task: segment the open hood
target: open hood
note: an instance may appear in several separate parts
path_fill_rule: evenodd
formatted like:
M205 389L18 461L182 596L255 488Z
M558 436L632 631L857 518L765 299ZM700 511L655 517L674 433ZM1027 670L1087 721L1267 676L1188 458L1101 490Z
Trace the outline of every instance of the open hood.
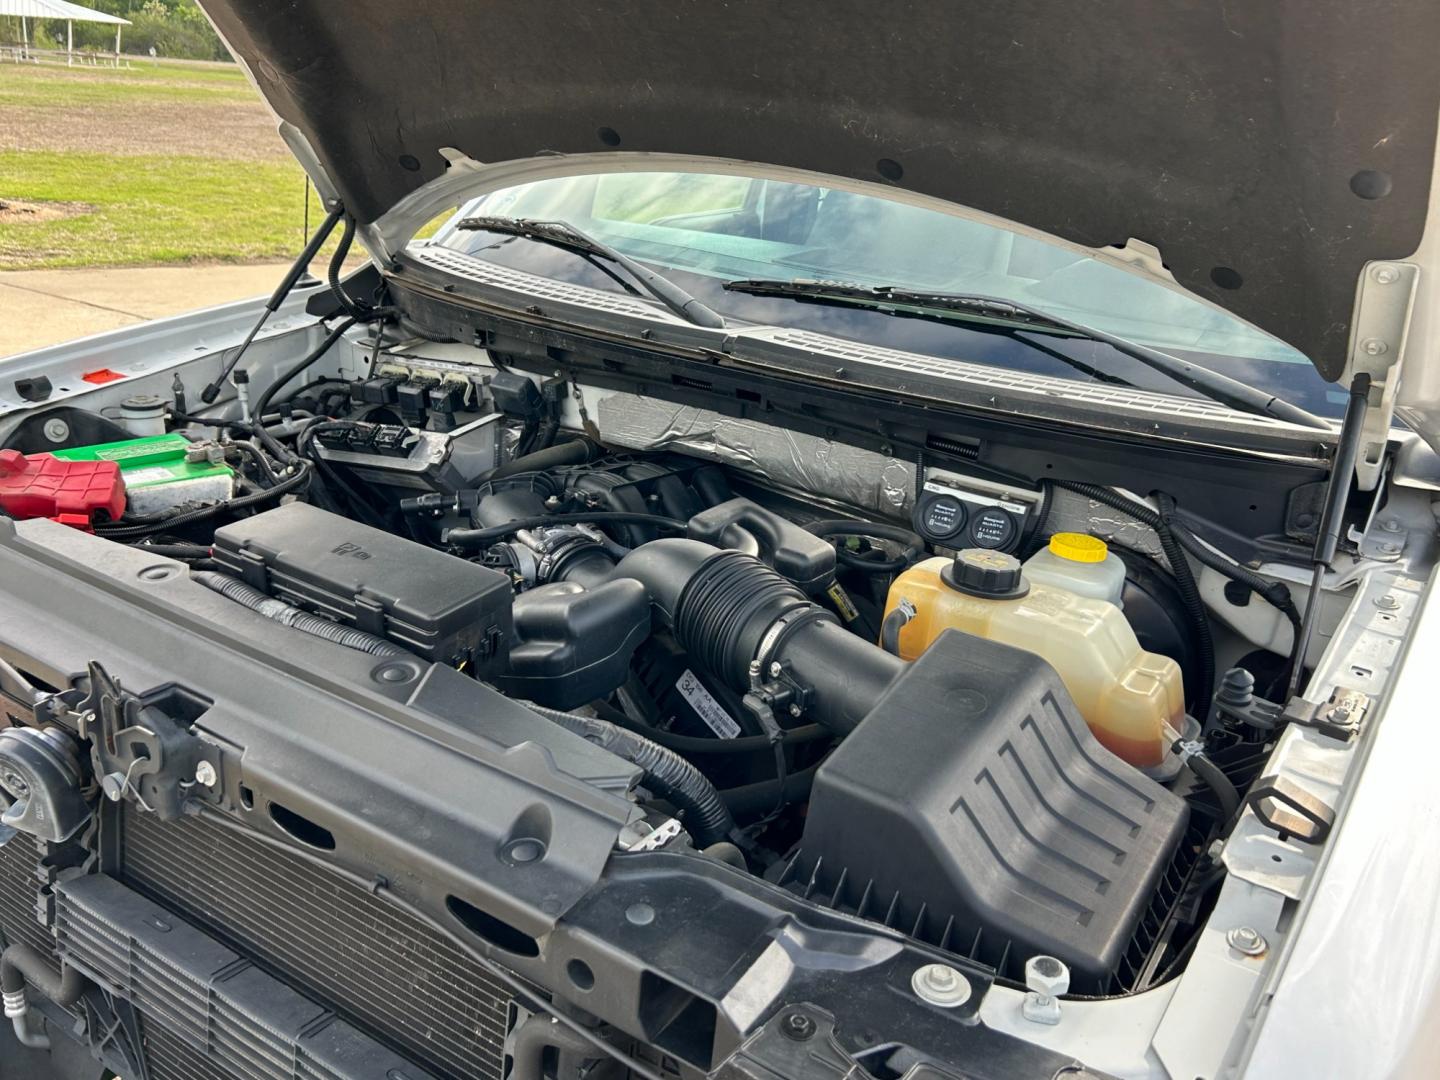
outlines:
M992 213L1092 248L1143 240L1157 247L1177 282L1302 349L1331 380L1344 371L1357 279L1367 260L1405 258L1417 249L1424 229L1436 139L1440 5L1376 0L1279 0L1261 5L1209 0L981 4L860 0L616 0L612 3L334 0L202 0L202 4L279 116L303 132L347 208L364 224L446 170L440 148L453 147L482 162L622 149L741 159L890 184Z

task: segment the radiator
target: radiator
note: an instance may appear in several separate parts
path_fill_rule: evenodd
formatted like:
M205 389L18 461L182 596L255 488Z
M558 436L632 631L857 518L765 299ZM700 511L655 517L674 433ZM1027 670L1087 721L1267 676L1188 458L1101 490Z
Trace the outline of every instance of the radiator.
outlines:
M163 824L152 815L133 811L126 814L121 881L137 894L196 928L239 959L283 984L264 996L271 1000L296 993L335 1015L340 1024L325 1019L300 1034L347 1025L432 1076L446 1080L500 1080L511 995L444 936L339 876L264 842L194 817ZM141 1016L141 1044L152 1080L278 1080L327 1074L284 1057L304 1040L265 1048L256 1033L274 1027L273 1017L247 1015L243 1000L220 1011L215 987L171 971L162 952L149 955L108 912L97 919L82 900L97 880L91 879L69 898L61 887L55 906L59 944L76 962L133 1001ZM50 956L58 941L35 917L40 885L37 844L22 832L0 846L0 927L7 942L26 942ZM408 1077L420 1074L401 1068L390 1075ZM233 1051L242 1044L250 1049L240 1058ZM243 990L244 981L222 983Z
M178 915L379 1042L444 1080L499 1080L511 995L443 935L343 878L259 840L194 817L164 824L148 814L132 810L125 819L122 880L137 892ZM226 1073L201 1066L186 1056L187 1046L166 1034L163 1017L146 1016L147 1045L161 1077L226 1077Z
M109 876L92 874L57 883L54 889L56 944L67 965L75 967L109 996L130 1002L144 1019L148 1037L141 1037L149 1059L178 1040L213 1073L262 1080L431 1080L434 1074L425 1072L312 999L302 995L200 929Z
M38 922L36 908L40 881L37 875L39 855L36 842L29 834L16 832L0 846L0 927L7 943L24 943L32 945L46 956L53 950L53 938Z

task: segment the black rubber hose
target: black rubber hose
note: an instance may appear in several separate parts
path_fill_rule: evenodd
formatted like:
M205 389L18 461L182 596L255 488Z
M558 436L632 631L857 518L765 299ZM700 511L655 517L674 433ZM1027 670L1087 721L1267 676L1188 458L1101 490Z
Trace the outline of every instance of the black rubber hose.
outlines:
M855 728L905 666L902 661L842 628L832 613L821 608L775 571L752 556L723 550L698 540L666 538L645 543L626 556L616 568L616 575L632 577L646 586L655 615L702 669L718 677L739 693L749 690L752 663L789 667L791 678L806 689L805 715L843 736Z
M405 650L387 640L360 630L340 625L271 597L236 578L212 571L196 571L191 574L193 580L261 615L311 635L342 646L378 656L406 656Z
M356 318L352 317L340 322L331 330L318 346L290 368L276 377L256 401L252 413L256 416L263 416L267 413L269 405L280 389L323 356L338 339L356 323ZM257 432L264 430L262 426Z
M457 547L478 548L487 546L523 530L554 525L586 523L599 525L608 524L633 524L646 525L683 533L688 525L685 521L660 515L607 511L600 512L542 515L518 519L504 524L478 529L449 529L442 537L443 542Z
M1215 680L1215 663L1214 644L1207 611L1187 558L1181 548L1172 524L1174 501L1168 494L1157 493L1155 497L1160 508L1156 533L1178 588L1182 603L1190 619L1194 631L1200 669L1199 681L1192 710L1193 714L1203 725L1208 718Z
M850 552L843 545L837 545L837 557L848 566L873 574L896 573L904 570L924 552L925 541L911 530L891 523L840 519L825 519L808 523L803 526L806 531L819 537L846 536L859 536L889 540L905 545L901 555L893 559L876 560L865 558Z
M886 615L882 623L880 638L880 647L892 655L899 656L899 636L902 629L915 615L914 607L907 608L903 601Z
M587 463L591 458L596 448L586 439L574 439L552 445L528 454L524 454L482 474L477 480L475 486L530 471L541 472L561 467Z
M1247 587L1286 616L1298 633L1301 618L1285 583L1270 581L1213 551L1187 530L1172 524L1173 532L1181 547L1200 563ZM1064 488L1123 511L1150 528L1157 529L1160 517L1149 506L1126 497L1109 488L1093 484L1065 481L1054 481L1055 486Z
M675 806L689 832L701 847L730 838L736 829L733 817L711 782L690 763L673 751L635 732L604 720L548 709L527 702L533 711L641 768L645 787Z
M23 992L28 984L44 997L58 1005L69 1007L78 1001L86 986L86 979L76 968L65 965L59 975L54 971L39 950L26 943L17 943L7 946L0 954L0 988L6 996Z
M508 1052L512 1065L507 1080L546 1080L545 1064L547 1053L568 1054L577 1058L594 1057L595 1052L591 1043L556 1023L544 1013L533 1013L517 1025L509 1041ZM401 1075L398 1070L391 1070L397 1076Z
M1054 503L1054 482L1047 478L1040 481L1041 496L1040 511L1033 524L1030 537L1026 544L1023 559L1027 559L1038 552L1047 542L1048 526Z
M536 449L535 444L539 429L539 423L535 418L524 420L514 448L514 453L517 459L527 457Z
M354 239L356 224L354 217L346 215L341 238L330 260L327 270L327 279L329 287L337 302L347 315L356 319L364 318L368 313L368 306L357 302L347 294L339 280L339 275Z
M535 444L534 454L550 448L554 443L559 430L559 419L552 416L543 421L540 425Z
M803 801L809 797L819 766L815 765L786 775L783 783L775 778L738 787L721 790L719 794L731 813L737 818L747 819L767 814L781 805Z
M1214 762L1202 753L1196 753L1189 757L1187 764L1196 777L1208 786L1220 804L1221 820L1227 824L1233 820L1240 806L1240 795L1235 785Z

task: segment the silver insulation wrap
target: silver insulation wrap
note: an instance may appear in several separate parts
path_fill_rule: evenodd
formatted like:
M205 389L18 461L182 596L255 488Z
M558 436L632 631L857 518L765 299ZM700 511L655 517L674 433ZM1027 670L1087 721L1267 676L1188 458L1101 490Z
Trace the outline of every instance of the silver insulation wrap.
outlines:
M612 393L598 399L598 430L607 443L639 450L677 450L734 466L779 486L801 489L890 517L908 516L914 500L915 463L749 420L731 418L710 411L623 393Z
M1126 513L1077 493L1057 487L1051 490L1054 501L1047 523L1047 531L1088 533L1120 546L1129 548L1165 563L1163 552L1155 532Z

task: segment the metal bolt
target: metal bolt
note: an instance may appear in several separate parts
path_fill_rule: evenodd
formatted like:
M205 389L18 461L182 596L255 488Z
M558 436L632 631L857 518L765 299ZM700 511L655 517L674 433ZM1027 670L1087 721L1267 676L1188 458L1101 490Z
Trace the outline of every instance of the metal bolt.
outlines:
M1025 966L1025 982L1029 992L1022 1002L1021 1011L1024 1018L1033 1022L1051 1025L1058 1024L1061 1017L1059 998L1068 991L1070 983L1070 972L1065 964L1053 956L1037 955L1028 959Z
M1388 351L1388 344L1384 341L1377 338L1369 338L1361 343L1361 349L1365 354L1373 357L1382 355Z
M208 761L202 761L197 764L194 777L195 782L208 788L214 787L218 779L215 767Z
M53 418L43 423L42 432L47 440L57 443L65 441L70 436L70 428L67 422L58 418Z
M1385 554L1398 554L1401 550L1401 545L1391 542L1387 542L1379 545L1380 551Z
M911 985L917 996L927 1003L944 1008L958 1007L968 1001L972 993L969 981L957 969L944 964L928 964L917 969L912 976Z
M783 668L780 662L776 661L771 663L769 667L769 675L773 678L777 678L781 676L783 672Z
M1242 926L1230 929L1226 935L1227 944L1241 954L1254 957L1264 954L1268 947L1266 940L1257 930L1248 926Z
M120 801L123 796L126 785L126 778L124 774L119 772L114 772L104 776L101 781L102 791L107 798L114 802Z
M789 708L789 713L792 717L799 718L803 713L802 707L798 704L792 704Z
M1388 532L1398 532L1401 528L1401 524L1399 520L1395 518L1385 518L1380 521L1381 528Z
M780 1027L782 1033L787 1037L797 1041L804 1041L813 1037L816 1032L816 1025L813 1019L803 1013L793 1012L788 1014L782 1019Z
M1384 594L1375 598L1373 602L1376 607L1388 611L1393 611L1399 609L1400 603L1396 597L1391 594Z
M625 913L626 921L635 926L647 926L654 922L656 913L654 908L647 903L639 902L628 906Z
M1374 268L1373 273L1374 280L1380 284L1391 284L1397 281L1400 276L1398 269L1392 266L1386 265L1382 265Z

